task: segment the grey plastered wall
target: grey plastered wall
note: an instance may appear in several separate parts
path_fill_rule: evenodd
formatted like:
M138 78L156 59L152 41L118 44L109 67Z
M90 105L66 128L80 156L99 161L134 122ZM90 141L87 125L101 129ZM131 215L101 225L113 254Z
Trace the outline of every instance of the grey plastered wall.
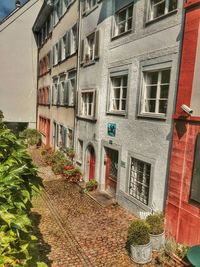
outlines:
M164 203L165 187L168 172L168 155L171 142L172 132L171 134L172 118L176 94L178 63L179 47L181 38L182 4L179 0L178 9L175 13L153 22L146 24L146 5L147 1L135 1L134 8L133 30L130 34L111 40L111 35L113 24L113 16L106 18L106 27L104 35L104 46L101 87L101 97L99 100L99 114L98 118L99 126L99 139L109 143L109 139L116 145L121 146L121 161L125 162L125 168L120 166L120 176L118 190L117 194L118 198L118 202L139 216L144 212L149 212L153 209L162 211ZM169 99L166 118L162 120L153 118L138 117L141 86L141 79L142 67L145 65L155 65L155 69L160 64L170 62L171 66L171 75L170 82ZM153 174L151 175L150 198L149 205L145 207L143 204L136 201L128 193L129 171L129 163L130 155L138 159L138 155L146 161L152 163ZM128 93L128 111L125 117L106 114L106 99L108 98L109 84L109 71L122 67L127 68L129 72ZM107 136L107 124L111 122L116 123L117 127L116 137L112 138ZM102 184L104 178L100 172L100 180Z
M32 33L32 27L38 13L42 4L42 0L31 0L14 13L0 25L0 64L1 68L0 75L0 109L3 111L6 121L13 122L28 122L30 127L36 127L36 99L37 77L37 48L35 39Z

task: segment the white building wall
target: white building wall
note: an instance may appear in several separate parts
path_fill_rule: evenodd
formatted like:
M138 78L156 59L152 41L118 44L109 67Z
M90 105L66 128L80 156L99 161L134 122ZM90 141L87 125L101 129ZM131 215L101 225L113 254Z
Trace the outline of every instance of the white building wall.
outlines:
M5 121L12 122L25 122L29 123L29 127L36 127L36 99L37 77L37 48L35 39L32 33L32 27L43 1L41 0L30 0L11 16L0 25L0 64L1 68L0 75L0 109L4 112Z

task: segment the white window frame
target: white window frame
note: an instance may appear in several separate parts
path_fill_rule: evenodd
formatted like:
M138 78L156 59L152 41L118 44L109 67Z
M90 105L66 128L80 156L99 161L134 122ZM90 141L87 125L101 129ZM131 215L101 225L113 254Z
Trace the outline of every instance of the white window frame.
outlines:
M57 43L53 46L53 65L57 65L59 61L58 60L59 46L59 42Z
M60 105L64 105L64 95L66 80L66 76L64 73L62 76L61 74L59 78L60 90Z
M69 88L68 86L69 90L68 97L69 97L68 101L68 105L70 106L74 106L75 104L75 100L76 84L76 74L73 76L68 78ZM74 86L73 87L72 81L74 82Z
M113 37L119 36L131 31L133 27L133 4L131 4L118 11L116 13L114 17L114 35ZM123 22L118 23L119 14L124 11L126 10L126 18L124 22L125 22L125 31L121 33L119 33L119 24ZM129 8L132 8L132 17L128 18ZM132 28L128 29L128 22L131 18L131 27Z
M177 10L178 2L178 0L176 0L176 8L170 11L169 12L169 8L170 0L160 0L160 2L159 2L155 4L154 5L154 0L149 0L149 6L148 19L149 21L154 20L163 16L169 13L175 11L173 10ZM164 11L162 15L155 17L154 16L154 7L155 7L163 3L165 3Z
M109 113L116 113L125 114L127 110L128 98L128 72L125 71L123 75L123 71L122 74L111 75L113 74L111 72L110 79L110 87L109 98L108 109ZM114 100L114 89L115 91L113 84L113 79L121 79L121 83L119 88L120 92L119 105L119 109L112 109L113 104L112 103ZM126 101L126 105L125 110L122 110L122 101ZM123 80L125 76L127 79L127 85L125 86L123 86ZM123 98L123 90L126 86L126 98Z
M61 39L61 61L65 60L66 58L67 44L67 35L65 34Z
M82 90L81 93L81 98L80 115L82 117L89 118L93 118L94 120L95 114L95 100L96 102L95 95L95 90ZM88 100L89 96L87 98L85 102L84 103L83 95L86 94L91 94L92 92L92 101L90 104ZM91 103L91 114L89 114L89 106Z
M157 117L166 118L167 114L168 105L170 92L171 77L171 67L166 67L168 68L159 68L148 70L144 70L142 73L142 93L140 103L140 115L146 115L152 117ZM147 85L146 84L146 80L145 80L148 74L148 73L157 72L158 72L158 79L157 83L158 84L152 85L157 87L155 102L156 100L155 108L155 112L151 112L145 111L145 105L146 101L152 100L146 97L146 90ZM168 96L166 99L164 98L161 99L167 101L166 113L159 113L159 101L160 99L161 85L168 85ZM169 78L169 83L161 84L161 72L167 70L169 70L170 71Z

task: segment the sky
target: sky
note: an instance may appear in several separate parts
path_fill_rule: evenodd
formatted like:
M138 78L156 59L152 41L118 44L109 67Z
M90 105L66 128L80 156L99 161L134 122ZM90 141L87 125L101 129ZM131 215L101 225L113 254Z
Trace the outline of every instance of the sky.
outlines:
M0 21L5 17L11 13L15 8L15 0L0 0ZM29 0L21 0L21 4L23 4Z

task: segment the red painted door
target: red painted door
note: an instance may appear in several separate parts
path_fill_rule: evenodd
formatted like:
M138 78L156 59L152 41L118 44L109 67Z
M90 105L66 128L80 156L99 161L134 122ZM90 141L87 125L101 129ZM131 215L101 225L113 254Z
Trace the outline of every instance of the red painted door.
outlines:
M105 187L106 191L107 191L112 194L116 194L117 184L118 166L118 151L108 148L106 150L106 172Z
M46 145L49 146L50 146L50 121L48 118L46 122L47 123L46 128Z
M93 147L89 147L89 161L88 159L89 167L89 178L88 176L89 180L96 178L95 177L95 153Z

